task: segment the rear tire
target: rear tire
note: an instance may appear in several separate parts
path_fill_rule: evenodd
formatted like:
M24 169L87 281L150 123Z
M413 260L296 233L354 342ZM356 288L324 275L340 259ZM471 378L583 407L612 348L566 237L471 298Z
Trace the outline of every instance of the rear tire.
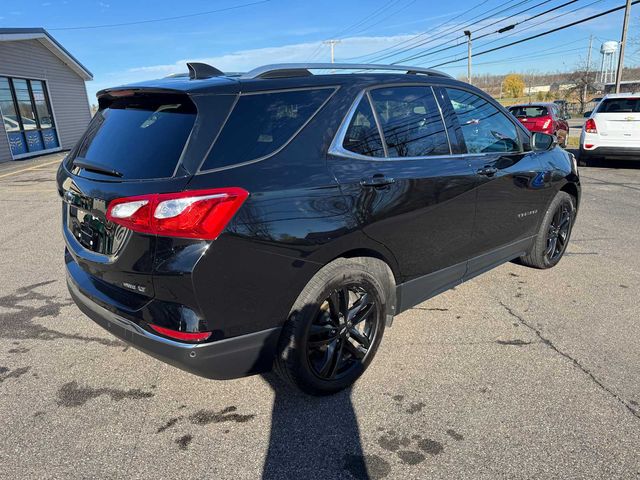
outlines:
M329 395L351 386L364 372L373 359L383 335L387 313L392 311L390 307L395 301L395 285L391 271L385 262L374 258L360 257L356 258L340 258L323 267L310 281L301 293L293 306L280 338L279 349L275 364L275 371L283 378L307 394L316 395Z
M539 231L534 240L534 244L529 252L519 259L523 264L534 268L545 269L555 266L560 260L564 254L568 245L576 214L575 199L566 192L560 191L552 201L541 223Z

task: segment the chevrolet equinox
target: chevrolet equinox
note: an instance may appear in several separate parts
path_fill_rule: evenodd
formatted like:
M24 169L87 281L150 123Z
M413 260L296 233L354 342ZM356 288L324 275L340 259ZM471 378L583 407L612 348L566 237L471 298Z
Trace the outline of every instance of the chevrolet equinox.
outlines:
M531 132L484 92L435 70L396 66L333 64L291 64L263 66L244 74L226 74L207 64L189 63L189 74L99 91L99 108L82 138L61 164L56 178L61 197L67 280L70 293L81 310L110 333L155 357L200 376L229 379L275 369L295 386L312 395L330 394L351 385L366 370L395 315L503 263L516 259L524 265L542 269L556 266L566 250L580 201L580 183L574 156L557 146L555 136Z

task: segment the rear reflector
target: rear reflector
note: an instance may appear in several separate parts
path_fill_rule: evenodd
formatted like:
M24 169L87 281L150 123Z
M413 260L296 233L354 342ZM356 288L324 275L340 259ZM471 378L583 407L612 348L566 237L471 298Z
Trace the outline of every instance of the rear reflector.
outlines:
M598 133L596 123L594 119L590 118L585 122L584 126L586 133Z
M594 145L592 144L586 144L583 146L587 149L590 149L594 147Z
M178 331L162 327L152 324L148 325L155 331L167 337L178 340L182 341L195 342L200 342L206 340L211 336L212 332L194 332L196 333L184 332Z
M208 240L216 239L250 194L242 188L230 187L219 189L189 191L167 194L153 194L115 199L110 202L107 212L107 219L137 232L160 235Z

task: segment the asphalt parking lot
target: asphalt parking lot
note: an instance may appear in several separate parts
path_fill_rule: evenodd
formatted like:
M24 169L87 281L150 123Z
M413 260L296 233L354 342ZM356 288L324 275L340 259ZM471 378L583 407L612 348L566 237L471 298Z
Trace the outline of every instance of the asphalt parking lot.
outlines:
M204 478L223 479L284 478L471 478L625 479L640 477L640 208L640 163L582 169L583 201L568 253L556 269L542 272L509 263L400 315L386 333L375 361L353 390L328 398L312 398L297 394L270 375L220 382L201 379L163 364L114 339L82 315L72 303L65 287L59 201L54 183L57 156L2 168L0 178L0 478Z

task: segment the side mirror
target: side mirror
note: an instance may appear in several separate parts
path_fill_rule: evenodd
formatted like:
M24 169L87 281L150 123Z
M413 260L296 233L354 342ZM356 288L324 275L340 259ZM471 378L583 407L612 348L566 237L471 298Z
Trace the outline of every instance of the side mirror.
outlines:
M550 150L556 146L558 142L556 136L538 132L534 132L532 136L531 144L534 151L546 151Z
M591 116L592 112L593 111L588 111L584 113L583 117L585 118L589 118Z

